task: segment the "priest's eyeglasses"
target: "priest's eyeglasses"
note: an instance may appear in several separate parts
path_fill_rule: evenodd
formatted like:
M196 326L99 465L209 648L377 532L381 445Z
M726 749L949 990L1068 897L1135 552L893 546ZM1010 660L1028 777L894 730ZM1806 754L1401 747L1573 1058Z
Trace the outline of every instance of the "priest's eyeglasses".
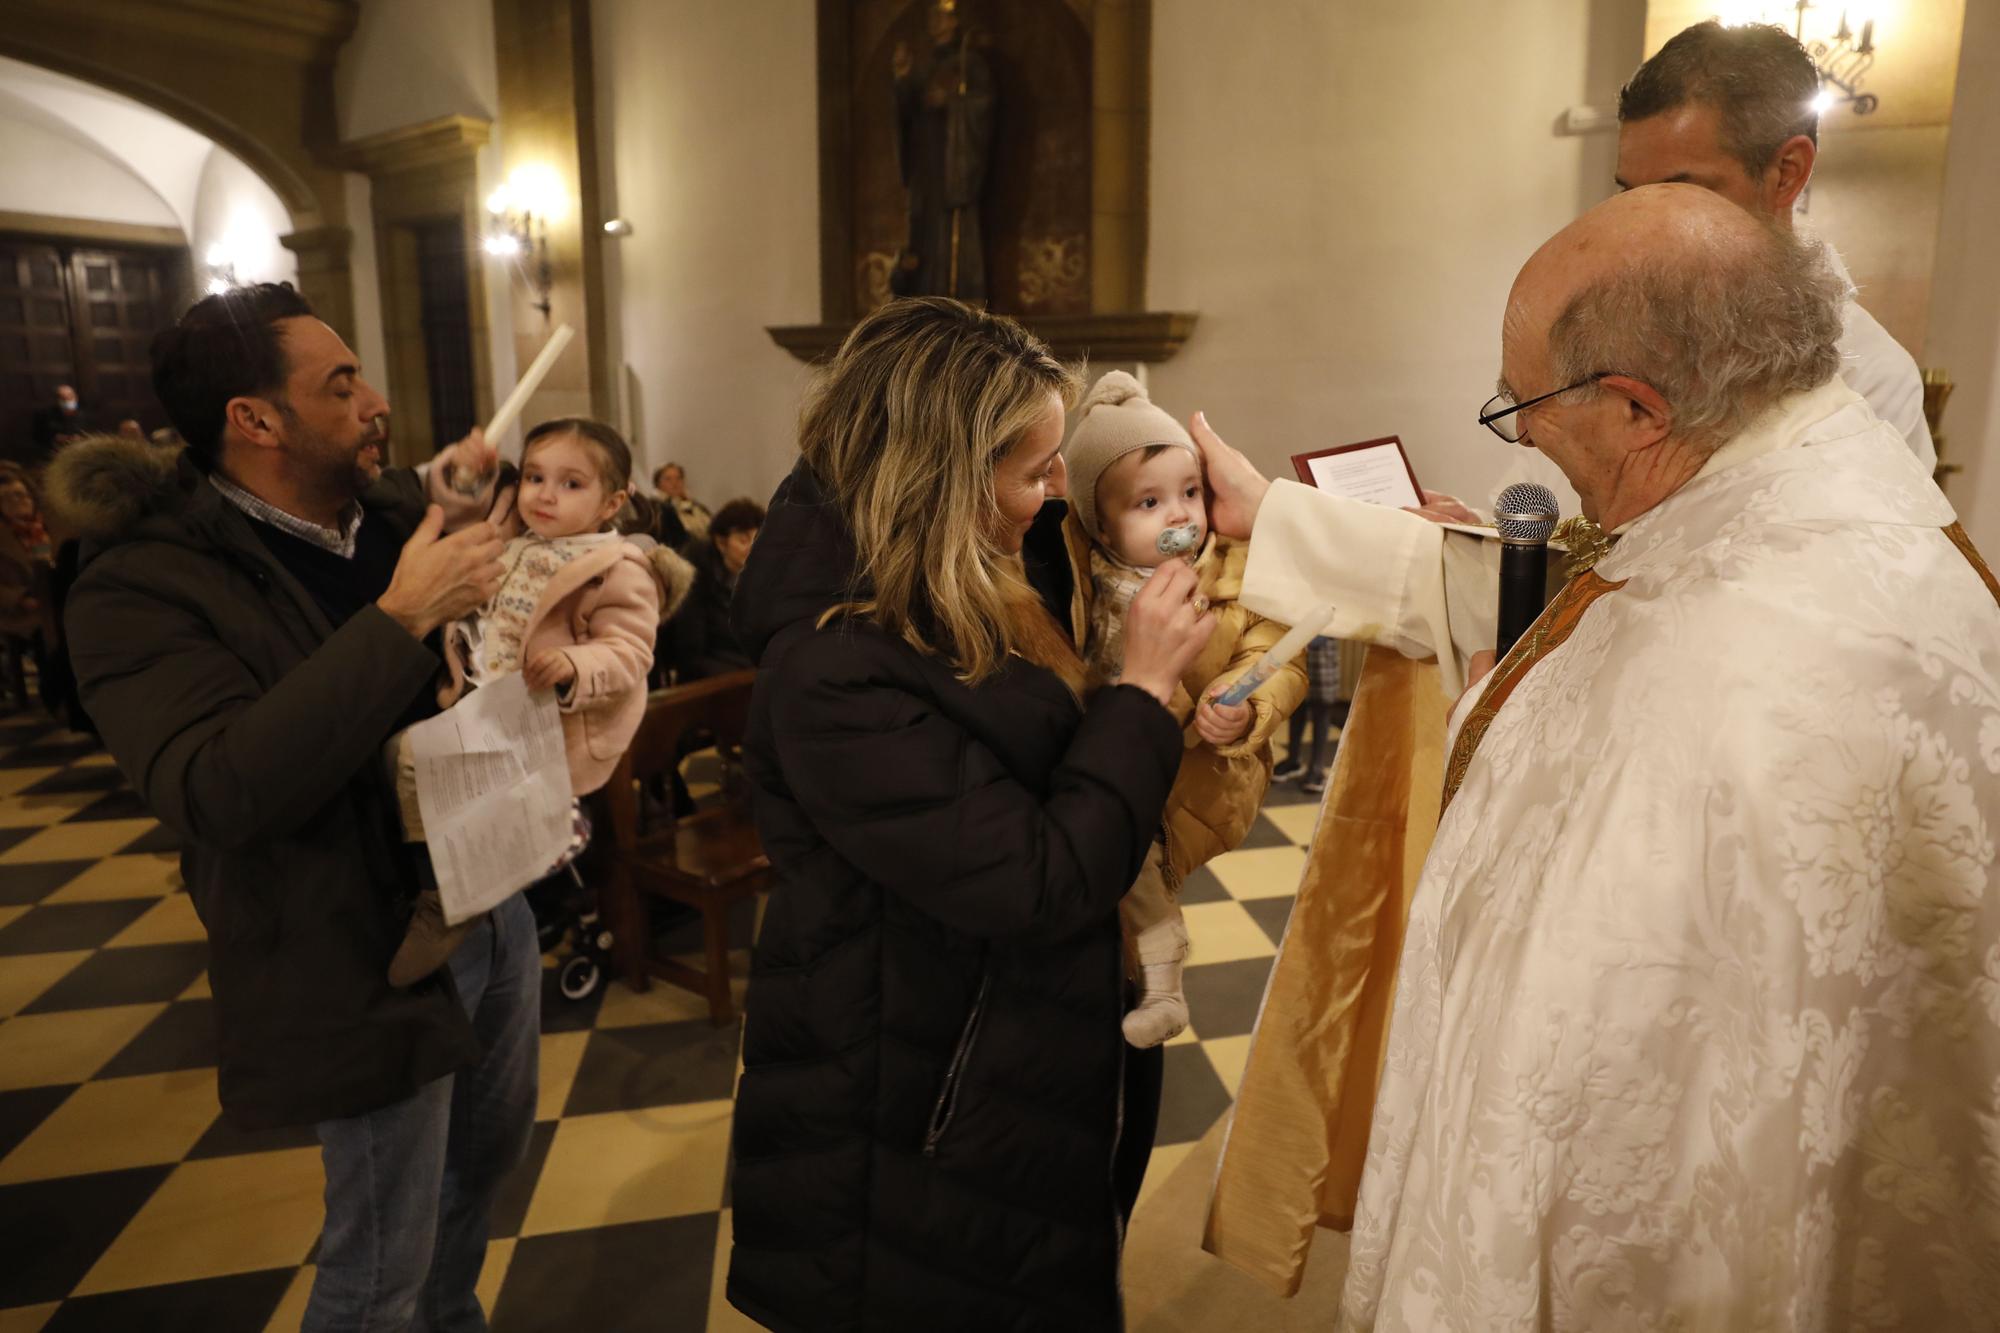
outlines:
M1526 424L1517 414L1530 407L1557 396L1599 381L1614 372L1596 372L1574 383L1523 402L1516 402L1510 392L1504 390L1493 395L1484 405L1477 421L1507 443L1519 443Z

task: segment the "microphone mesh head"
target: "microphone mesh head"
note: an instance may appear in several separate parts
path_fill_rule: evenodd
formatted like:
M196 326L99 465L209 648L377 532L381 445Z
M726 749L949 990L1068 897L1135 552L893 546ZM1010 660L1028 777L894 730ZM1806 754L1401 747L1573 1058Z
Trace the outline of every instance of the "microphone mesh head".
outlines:
M1548 487L1533 482L1518 482L1505 488L1496 499L1495 525L1504 541L1542 543L1550 537L1560 516L1556 498Z

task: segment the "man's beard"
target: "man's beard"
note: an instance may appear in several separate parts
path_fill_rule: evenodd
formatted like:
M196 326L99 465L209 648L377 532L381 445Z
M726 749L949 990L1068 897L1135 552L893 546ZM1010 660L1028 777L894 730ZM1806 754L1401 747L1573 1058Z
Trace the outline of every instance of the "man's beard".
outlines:
M359 434L352 444L343 444L311 431L294 411L282 409L290 429L292 456L301 473L301 480L323 496L342 505L356 500L378 480L385 461L387 432L373 427Z

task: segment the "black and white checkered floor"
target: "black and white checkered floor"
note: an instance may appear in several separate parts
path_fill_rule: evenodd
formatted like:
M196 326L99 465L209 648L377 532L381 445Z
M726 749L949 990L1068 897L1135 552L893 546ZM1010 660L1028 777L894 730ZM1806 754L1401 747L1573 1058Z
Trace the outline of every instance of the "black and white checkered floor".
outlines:
M321 1211L322 1173L310 1129L248 1136L219 1121L205 941L179 877L175 837L155 823L96 744L33 714L0 718L0 1333L70 1330L200 1330L204 1333L296 1329L309 1287ZM754 1328L721 1299L727 1251L726 1161L738 1031L710 1027L698 997L660 984L644 995L614 984L580 1004L561 999L548 975L543 1012L541 1100L531 1152L503 1196L480 1289L495 1331ZM1265 979L1292 902L1317 803L1280 783L1244 847L1191 878L1183 902L1195 948L1185 983L1195 1026L1167 1049L1165 1103L1147 1189L1166 1178L1231 1103ZM692 933L667 947L696 949Z

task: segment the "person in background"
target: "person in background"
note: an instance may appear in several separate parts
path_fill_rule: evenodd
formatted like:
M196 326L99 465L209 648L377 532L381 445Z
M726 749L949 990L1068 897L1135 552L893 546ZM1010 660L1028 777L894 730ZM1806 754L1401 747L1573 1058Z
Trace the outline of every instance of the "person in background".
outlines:
M696 569L695 584L672 626L676 667L681 684L753 666L752 660L740 642L730 617L738 582L765 519L765 509L749 498L733 500L715 514L705 539L692 542L684 551Z
M68 383L57 386L52 404L36 412L34 420L33 451L28 461L33 468L43 465L65 444L93 429L83 411L77 390Z
M711 515L707 507L689 496L685 469L678 462L670 462L657 469L654 478L655 487L664 503L662 507L671 511L686 532L686 539L698 541L707 536ZM663 544L680 544L666 542L662 536Z
M117 428L117 434L126 438L145 441L148 437L142 425L137 419L127 418L119 422Z
M25 471L17 464L0 462L0 633L19 638L36 638L45 624L45 611L39 589L44 586L55 555L34 489Z
M1702 186L1789 232L1817 161L1819 75L1812 57L1781 27L1758 24L1730 26L1711 20L1684 29L1641 66L1620 93L1616 184L1623 191L1647 184L1682 182ZM1844 290L1839 375L1881 418L1897 429L1927 472L1935 467L1936 455L1924 414L1922 378L1912 357L1857 300L1857 291L1837 253L1829 245L1827 255Z
M1338 743L1332 736L1341 682L1338 640L1319 635L1309 642L1304 658L1309 684L1305 705L1291 715L1286 757L1274 768L1273 780L1298 779L1302 792L1317 797L1325 792L1329 766ZM1308 721L1313 731L1310 752L1303 748Z
M82 699L112 755L153 813L182 839L181 869L208 938L223 1115L240 1130L311 1124L323 1151L326 1212L303 1329L484 1329L475 1287L486 1252L491 1200L528 1145L536 1105L541 964L532 912L518 895L491 911L432 982L402 991L385 977L419 879L416 859L395 837L396 796L380 750L392 733L436 710L437 629L491 598L503 576L499 533L483 520L441 537L449 512L486 513L494 488L458 498L442 480L460 467L485 477L498 461L478 432L440 452L427 475L387 469L389 403L362 377L356 356L290 286L258 283L200 300L153 344L153 387L188 446L178 453L114 435L63 450L49 474L51 516L86 543L65 619Z

